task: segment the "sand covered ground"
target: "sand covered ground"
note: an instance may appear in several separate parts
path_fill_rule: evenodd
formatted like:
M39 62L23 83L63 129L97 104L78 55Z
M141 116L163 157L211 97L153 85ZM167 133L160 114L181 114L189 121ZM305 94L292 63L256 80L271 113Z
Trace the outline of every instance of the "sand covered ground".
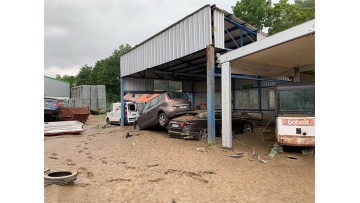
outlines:
M260 135L254 132L237 135L236 139L254 148L256 152L266 163L259 162L252 154L252 150L234 141L232 150L226 150L221 147L221 138L217 137L217 145L207 146L207 138L200 141L178 139L169 137L166 132L155 129L133 132L132 126L121 127L114 125L103 128L105 121L98 116L90 116L84 127L85 131L79 135L67 135L44 137L44 166L53 170L63 169L78 172L77 180L73 184L65 186L51 185L44 186L44 199L46 203L55 202L164 202L170 203L193 202L299 202L303 203L315 201L315 156L303 155L299 152L289 151L280 154L273 158L267 157L275 141L274 133ZM227 157L240 152L245 152L244 156L238 159ZM131 137L125 138L126 131L130 131ZM298 159L290 159L287 155L295 155Z

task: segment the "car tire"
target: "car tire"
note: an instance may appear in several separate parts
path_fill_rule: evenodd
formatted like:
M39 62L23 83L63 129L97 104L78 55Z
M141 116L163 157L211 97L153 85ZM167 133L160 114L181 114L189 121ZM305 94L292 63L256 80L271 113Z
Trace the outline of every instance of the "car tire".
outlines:
M77 172L75 171L49 171L45 173L44 176L45 185L53 184L62 185L66 185L76 180L77 176Z
M106 122L109 126L110 123L109 118L106 118Z
M137 121L134 125L134 129L138 131L142 130L141 129L140 126L138 122Z
M203 129L202 128L196 136L195 138L198 142L199 141L203 138L205 130Z
M253 126L250 124L245 124L243 128L243 132L252 132L253 130Z
M160 113L158 117L158 121L160 126L162 127L166 127L169 122L169 120L164 113Z

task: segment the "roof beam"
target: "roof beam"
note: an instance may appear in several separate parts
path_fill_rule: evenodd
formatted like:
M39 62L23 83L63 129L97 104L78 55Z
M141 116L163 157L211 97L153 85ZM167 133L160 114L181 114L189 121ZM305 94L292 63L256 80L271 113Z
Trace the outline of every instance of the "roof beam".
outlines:
M160 71L150 71L156 73L161 73L174 75L183 76L198 77L207 77L204 75L205 76L201 76L194 74L180 73L173 72L161 71Z
M188 62L190 62L198 60L202 58L206 58L206 56L202 56L204 55L201 56L190 60L185 61ZM163 70L169 71L173 71L168 69L172 69L170 68L175 67L183 64L175 64L177 65L173 65L165 68Z
M225 17L227 16L224 17L225 21L226 21L239 28L251 34L256 35L256 32L252 31L244 26L231 19L231 15L230 17Z

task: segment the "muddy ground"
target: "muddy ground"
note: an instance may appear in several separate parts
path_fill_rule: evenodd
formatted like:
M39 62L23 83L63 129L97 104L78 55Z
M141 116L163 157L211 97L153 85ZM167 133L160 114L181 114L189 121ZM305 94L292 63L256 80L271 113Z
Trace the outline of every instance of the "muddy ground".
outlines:
M265 159L267 163L260 163L252 154L252 150L234 141L232 150L226 150L221 147L221 138L216 138L217 144L208 147L206 138L200 141L178 139L169 137L166 132L155 129L132 132L132 126L121 127L114 125L103 128L105 121L98 116L91 115L84 127L85 131L79 135L67 135L44 137L44 166L53 170L63 169L78 172L77 180L73 184L65 186L51 185L44 186L44 202L171 202L279 202L315 202L315 156L303 155L296 150L286 151L271 159L268 155L275 142L274 133L260 134L253 132L248 132L241 135L236 135L236 139L254 148L261 159ZM245 152L244 156L240 158L231 158L226 155L233 155L240 152ZM126 131L130 131L131 137L125 138ZM292 159L287 156L293 155L298 159Z

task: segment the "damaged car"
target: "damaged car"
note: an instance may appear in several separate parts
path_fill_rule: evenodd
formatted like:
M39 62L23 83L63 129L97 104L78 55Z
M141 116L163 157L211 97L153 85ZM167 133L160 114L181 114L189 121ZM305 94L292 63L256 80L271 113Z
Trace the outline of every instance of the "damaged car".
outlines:
M145 104L140 114L140 115L134 123L134 128L140 130L150 127L158 125L163 128L166 128L170 120L177 117L181 116L185 114L191 110L191 104L190 100L186 94L182 92L167 92L158 95Z
M173 137L177 137L186 139L190 139L201 140L202 138L207 136L207 110L197 110L195 111L190 111L185 115L174 119L170 121L168 128L168 134ZM249 120L245 118L233 116L232 122L232 126L233 134L241 134L246 131L253 132L253 123ZM222 122L221 117L222 113L218 110L215 114L215 124L216 136L220 137L222 128L221 123Z

